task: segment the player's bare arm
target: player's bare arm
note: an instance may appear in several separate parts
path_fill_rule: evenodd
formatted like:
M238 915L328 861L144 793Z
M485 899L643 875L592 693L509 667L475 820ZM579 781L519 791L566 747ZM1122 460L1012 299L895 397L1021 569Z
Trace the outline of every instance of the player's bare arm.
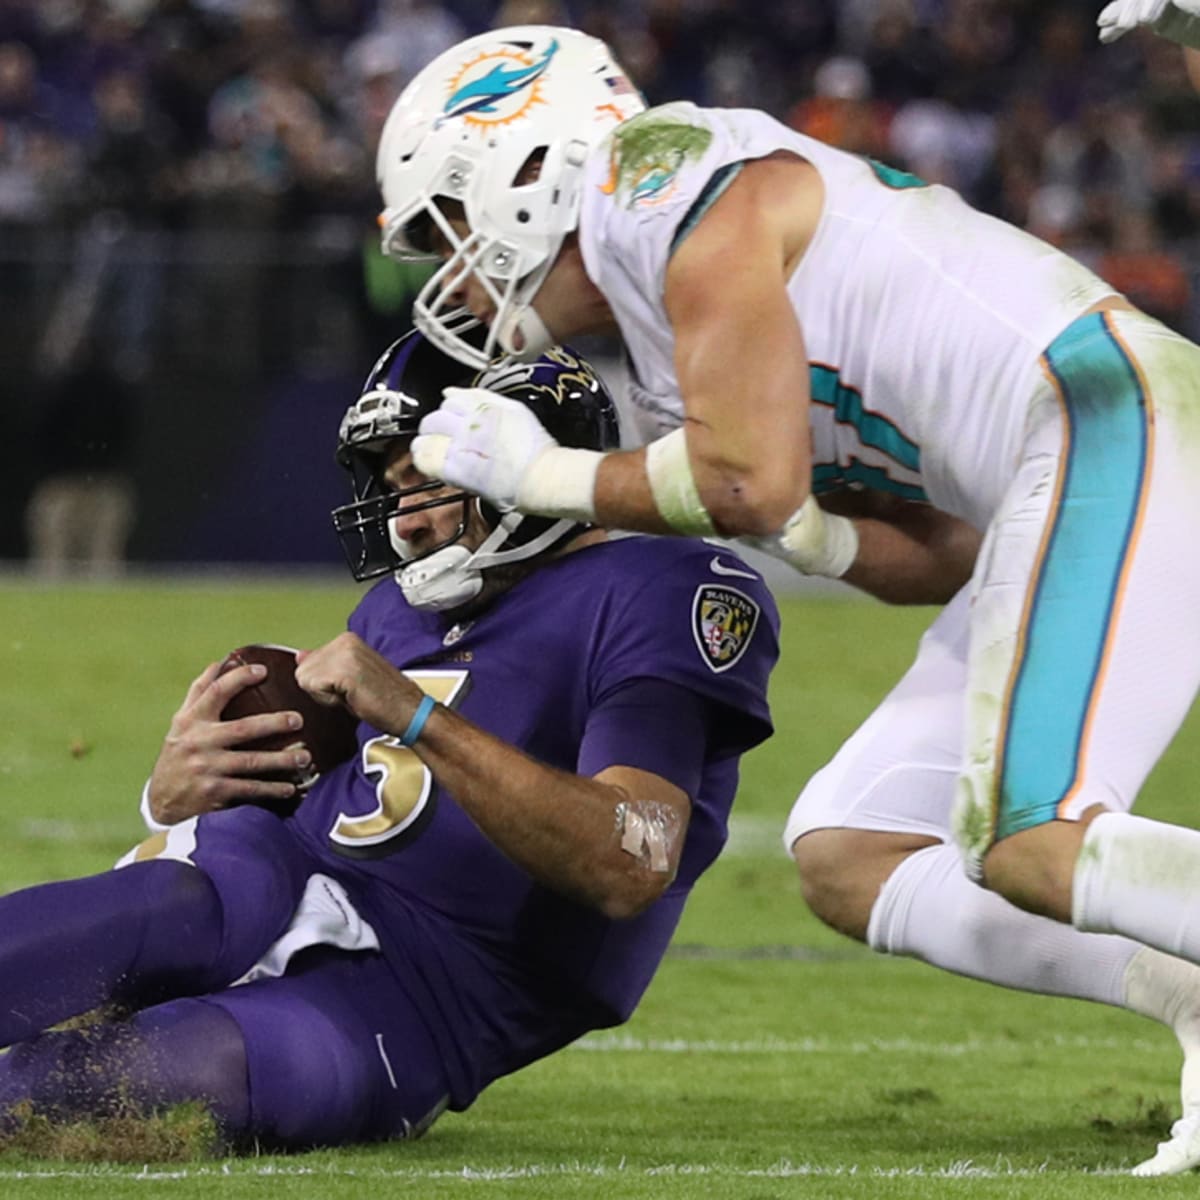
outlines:
M607 457L596 474L595 503L598 519L606 525L657 532L713 532L726 536L764 535L778 530L808 495L810 470L807 363L802 335L785 288L819 217L822 189L811 166L787 154L749 163L681 245L668 266L664 296L667 314L675 333L675 365L686 413L683 430L649 449Z
M606 526L655 533L749 535L775 532L801 506L809 490L808 378L803 338L785 288L819 219L823 191L813 168L791 154L750 162L677 250L666 275L665 304L676 335L676 364L685 410L685 427L643 449L587 458L560 452L524 411L509 410L479 387L448 392L445 406L425 420L412 450L422 471L458 484L499 504L546 515L581 514ZM559 336L608 327L612 317L583 269L577 244L570 240L543 290L557 294L551 325Z
M350 632L302 656L296 679L317 698L346 705L362 720L397 737L405 738L439 781L498 848L541 883L617 919L635 916L660 896L675 876L690 813L690 800L682 790L651 772L613 765L591 779L567 773L538 762L442 705L431 706L424 718L417 714L426 696L414 682ZM415 719L420 722L417 734L410 734Z
M676 251L668 268L664 296L667 314L675 334L675 366L685 408L688 455L699 496L717 532L727 536L762 535L777 531L808 495L811 466L808 424L808 366L803 338L786 287L819 218L822 193L818 176L809 165L787 154L749 163Z
M220 664L212 663L192 683L179 710L174 715L150 778L147 793L150 815L160 824L173 824L199 814L231 806L236 803L286 800L296 794L293 784L257 778L261 774L307 767L311 760L306 750L263 751L238 749L242 744L265 736L299 729L302 720L297 712L268 713L222 722L220 714L234 694L260 681L265 672L259 665L240 667L219 676Z
M853 520L858 538L858 553L843 580L887 603L898 604L945 604L970 578L983 536L970 525L927 504L908 501L876 491L840 491L821 496L821 506L827 510Z

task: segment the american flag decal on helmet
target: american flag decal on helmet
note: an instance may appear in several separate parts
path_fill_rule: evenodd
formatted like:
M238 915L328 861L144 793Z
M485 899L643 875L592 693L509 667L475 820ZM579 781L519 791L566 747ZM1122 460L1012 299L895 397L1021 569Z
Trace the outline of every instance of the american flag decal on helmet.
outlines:
M744 653L753 635L762 607L738 589L715 585L702 585L696 590L692 613L692 631L697 647L708 666L716 673L724 672L734 666Z

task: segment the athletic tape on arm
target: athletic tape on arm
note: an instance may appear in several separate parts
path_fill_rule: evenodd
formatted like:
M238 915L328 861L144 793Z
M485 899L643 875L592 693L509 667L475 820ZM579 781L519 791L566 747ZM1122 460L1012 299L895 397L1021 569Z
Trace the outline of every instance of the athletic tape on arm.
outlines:
M712 536L716 531L711 518L704 505L695 483L688 454L685 431L682 427L647 445L646 451L646 471L657 509L664 521L676 532L690 536Z
M683 828L679 814L670 806L654 802L630 800L619 803L615 810L615 830L621 850L634 857L652 872L659 874L670 872L672 855Z
M591 523L596 520L594 497L597 473L604 454L597 451L551 445L533 462L520 484L517 495L517 506L522 511L555 518Z
M803 574L841 578L857 560L860 539L852 519L823 511L811 494L778 533L763 538L745 539L758 548L788 563Z

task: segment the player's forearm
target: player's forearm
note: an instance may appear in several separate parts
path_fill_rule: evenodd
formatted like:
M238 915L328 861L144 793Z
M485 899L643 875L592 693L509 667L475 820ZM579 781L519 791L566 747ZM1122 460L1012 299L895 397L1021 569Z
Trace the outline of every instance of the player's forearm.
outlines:
M871 518L854 518L859 541L855 560L842 577L846 582L888 603L895 604L941 604L949 600L971 577L981 538L978 532L965 523L931 509L919 511L914 507L899 523Z
M972 574L981 536L964 522L925 504L905 501L885 493L850 490L823 494L819 502L811 496L777 534L750 542L804 574L840 579L886 602L897 604L942 604L958 591Z
M617 529L655 534L669 534L674 532L657 507L647 474L645 449L611 453L604 456L597 472L594 496L596 523L607 529Z
M711 432L681 428L641 450L608 454L601 460L596 473L593 500L596 522L604 527L657 534L738 537L774 529L782 522L781 513L791 513L803 501L807 488L799 481L806 477L807 461L744 463L735 455L728 455Z
M748 166L676 250L667 268L663 300L674 335L674 367L686 415L687 466L714 533L727 537L764 537L776 532L805 501L810 483L809 370L804 338L786 287L802 203L795 163L757 162Z
M674 869L665 871L622 849L619 828L627 796L615 787L545 765L482 730L458 714L440 706L432 712L414 748L442 786L498 848L539 883L615 918L632 917L658 898L674 876Z

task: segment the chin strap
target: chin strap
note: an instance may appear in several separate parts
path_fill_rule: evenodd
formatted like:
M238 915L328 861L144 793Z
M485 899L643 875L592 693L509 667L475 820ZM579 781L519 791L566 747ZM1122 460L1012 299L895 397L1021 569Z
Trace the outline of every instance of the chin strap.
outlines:
M482 589L484 572L491 568L528 559L548 549L570 531L576 523L566 519L557 521L522 545L505 549L504 545L524 518L518 511L503 515L494 529L474 552L459 543L445 547L396 571L394 577L409 604L417 609L440 612L455 608L475 598ZM392 543L398 554L404 555L409 552L404 540L393 537Z
M513 311L501 322L497 331L497 343L505 353L520 362L532 362L555 345L556 341L531 303Z
M416 609L439 612L457 607L476 597L482 588L482 573L468 569L472 553L463 546L454 545L447 547L402 568L395 573L395 579L409 604Z

